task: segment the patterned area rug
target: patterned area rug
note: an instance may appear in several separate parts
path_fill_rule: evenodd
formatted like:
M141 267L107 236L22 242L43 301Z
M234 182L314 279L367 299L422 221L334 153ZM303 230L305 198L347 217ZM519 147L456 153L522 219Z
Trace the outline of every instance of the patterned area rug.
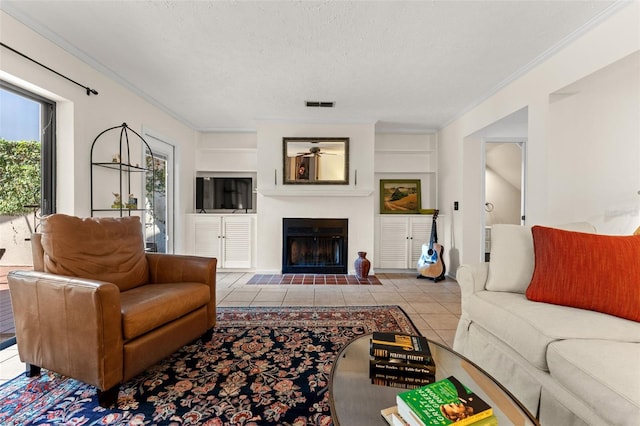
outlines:
M359 278L354 275L338 274L256 274L250 278L247 284L255 284L266 285L270 284L277 285L383 285L376 276L370 275L366 278Z
M45 370L40 377L28 378L22 375L0 386L0 424L5 425L179 425L332 425L328 396L328 382L332 364L338 352L353 339L370 332L395 330L413 333L418 332L402 309L396 306L369 307L218 308L218 323L214 329L134 379L122 385L116 409L105 409L98 406L95 388Z

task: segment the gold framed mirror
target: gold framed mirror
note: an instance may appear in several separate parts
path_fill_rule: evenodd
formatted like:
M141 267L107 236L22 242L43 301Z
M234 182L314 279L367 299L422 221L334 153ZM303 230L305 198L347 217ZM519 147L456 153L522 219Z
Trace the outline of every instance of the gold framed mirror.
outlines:
M349 138L312 138L284 137L283 142L283 168L284 184L349 184Z

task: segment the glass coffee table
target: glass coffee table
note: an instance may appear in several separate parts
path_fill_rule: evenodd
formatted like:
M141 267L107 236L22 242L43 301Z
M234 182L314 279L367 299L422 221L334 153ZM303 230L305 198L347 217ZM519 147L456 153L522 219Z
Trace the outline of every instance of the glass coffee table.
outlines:
M388 425L381 415L382 410L396 405L396 395L406 389L395 387L372 384L369 372L369 352L371 333L354 340L340 352L333 366L329 385L331 413L334 425L353 426L365 426ZM453 375L491 405L500 425L539 425L534 416L506 389L494 379L473 363L454 351L435 342L429 341L429 346L436 365L436 381Z

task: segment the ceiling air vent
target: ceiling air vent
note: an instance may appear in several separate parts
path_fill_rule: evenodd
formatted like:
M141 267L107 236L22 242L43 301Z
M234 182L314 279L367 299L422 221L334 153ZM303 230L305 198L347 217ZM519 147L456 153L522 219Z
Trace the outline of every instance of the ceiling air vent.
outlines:
M335 106L335 102L319 101L305 101L306 108L307 107L313 107L328 108L332 108Z

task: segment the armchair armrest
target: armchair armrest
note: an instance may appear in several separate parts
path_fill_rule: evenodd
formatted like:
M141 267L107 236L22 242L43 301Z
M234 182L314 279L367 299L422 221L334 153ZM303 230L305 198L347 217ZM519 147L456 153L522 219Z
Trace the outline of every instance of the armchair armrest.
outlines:
M20 359L25 362L76 378L104 390L117 385L123 378L123 348L119 289L115 284L33 271L11 271L8 276L15 321L16 335Z
M152 253L147 253L146 255L149 267L149 280L151 283L182 282L199 282L207 284L215 284L215 276L217 259L202 257L183 255Z
M215 310L216 304L216 273L217 259L203 257L183 255L152 253L147 253L146 255L149 268L149 279L150 283L166 283L195 282L207 284L210 288L210 299L207 310L208 322L210 328L215 324L216 314Z

